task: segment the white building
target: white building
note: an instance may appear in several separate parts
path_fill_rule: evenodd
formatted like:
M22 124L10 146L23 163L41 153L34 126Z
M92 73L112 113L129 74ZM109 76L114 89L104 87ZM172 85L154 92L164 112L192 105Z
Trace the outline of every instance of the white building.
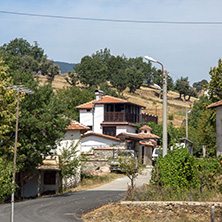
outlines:
M60 174L60 156L64 148L65 149L70 149L72 145L75 146L76 144L77 155L80 155L81 151L81 134L85 133L89 128L80 123L76 121L71 121L70 125L67 128L67 130L64 136L58 144L56 150L53 150L54 155L46 156L43 161L43 165L39 166L36 171L29 175L19 174L19 180L22 181L22 189L19 191L18 196L25 197L34 197L39 196L43 194L58 193L61 187L68 186L74 186L79 183L80 179L80 171L78 168L76 176L71 178L65 181L61 179Z
M139 123L149 121L149 120L157 122L157 117L150 115L142 114L142 110L143 106L133 103L123 99L110 96L103 96L103 92L97 89L96 94L96 99L78 106L76 107L80 113L80 122L85 125L91 128L92 132L87 136L87 134L82 137L82 147L85 152L90 151L91 148L95 147L104 146L104 144L109 145L113 143L118 146L120 144L120 140L118 143L116 136L122 133L135 133L137 128L136 123Z

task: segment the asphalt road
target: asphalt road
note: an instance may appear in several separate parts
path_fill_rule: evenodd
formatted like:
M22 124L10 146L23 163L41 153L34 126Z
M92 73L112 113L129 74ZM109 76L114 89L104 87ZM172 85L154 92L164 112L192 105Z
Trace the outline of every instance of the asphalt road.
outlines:
M124 177L116 180L106 185L97 188L92 190L75 192L51 197L40 198L32 200L28 200L23 202L19 202L15 203L15 222L67 222L71 221L74 222L83 221L79 218L85 213L93 209L97 208L110 202L115 202L120 200L124 198L127 185L130 182L128 178ZM0 204L0 222L10 222L10 204ZM150 177L150 169L146 170L146 175L140 175L137 181L136 180L137 186L148 182Z

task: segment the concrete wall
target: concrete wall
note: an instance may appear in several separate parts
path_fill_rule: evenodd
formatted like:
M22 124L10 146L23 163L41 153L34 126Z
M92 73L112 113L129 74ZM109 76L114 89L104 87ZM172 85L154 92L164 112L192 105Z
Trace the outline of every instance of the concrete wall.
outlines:
M119 146L120 144L120 142L114 140L110 140L110 139L97 136L93 135L90 136L84 137L83 136L81 143L82 141L82 145L81 150L83 152L89 152L94 146L94 148L97 147L105 147L113 145Z
M135 133L136 129L137 128L132 126L126 125L120 125L116 127L116 135L117 135L124 132L133 133Z
M80 109L80 123L81 123L87 126L92 126L92 109L90 109L90 112L86 112L88 111L85 109L84 110Z
M68 130L65 134L61 141L57 144L57 148L56 151L57 155L61 155L62 149L65 148L67 148L65 149L72 147L70 146L74 146L78 143L77 149L80 153L81 149L81 141L79 141L81 138L80 130Z
M216 108L216 124L217 140L217 156L221 155L222 157L222 106L220 106Z
M103 134L102 133L102 128L101 124L104 120L104 104L98 104L95 106L94 121L94 132L99 133Z

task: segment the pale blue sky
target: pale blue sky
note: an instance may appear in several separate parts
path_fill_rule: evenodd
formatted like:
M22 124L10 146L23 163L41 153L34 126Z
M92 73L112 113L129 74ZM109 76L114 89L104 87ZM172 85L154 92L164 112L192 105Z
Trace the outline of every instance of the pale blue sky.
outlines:
M109 48L114 55L120 55L124 54L127 57L135 57L148 55L153 57L163 63L165 68L173 78L175 80L179 78L188 76L191 83L205 79L210 80L209 71L211 67L217 65L218 59L222 57L222 25L189 25L155 24L121 23L75 20L32 17L0 13L0 45L7 43L15 38L24 38L32 44L35 40L44 49L49 58L58 61L78 63L84 55L90 55L100 49ZM111 0L21 0L0 0L0 11L8 11L28 13L81 17L134 20L165 21L187 21L222 22L222 1L218 0Z

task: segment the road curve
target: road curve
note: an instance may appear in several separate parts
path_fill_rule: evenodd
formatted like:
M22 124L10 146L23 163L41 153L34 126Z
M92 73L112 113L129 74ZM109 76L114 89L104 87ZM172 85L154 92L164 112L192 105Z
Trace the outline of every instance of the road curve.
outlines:
M15 203L15 222L67 222L71 221L74 222L83 221L79 218L85 213L93 209L97 208L110 202L115 202L120 200L124 198L126 189L127 189L127 184L129 184L129 179L125 177L116 180L110 183L94 189L92 190L75 192L51 197L47 197L24 201ZM10 222L10 204L0 204L0 222ZM148 169L145 175L140 176L136 182L138 186L143 183L148 183L150 176L150 169Z

